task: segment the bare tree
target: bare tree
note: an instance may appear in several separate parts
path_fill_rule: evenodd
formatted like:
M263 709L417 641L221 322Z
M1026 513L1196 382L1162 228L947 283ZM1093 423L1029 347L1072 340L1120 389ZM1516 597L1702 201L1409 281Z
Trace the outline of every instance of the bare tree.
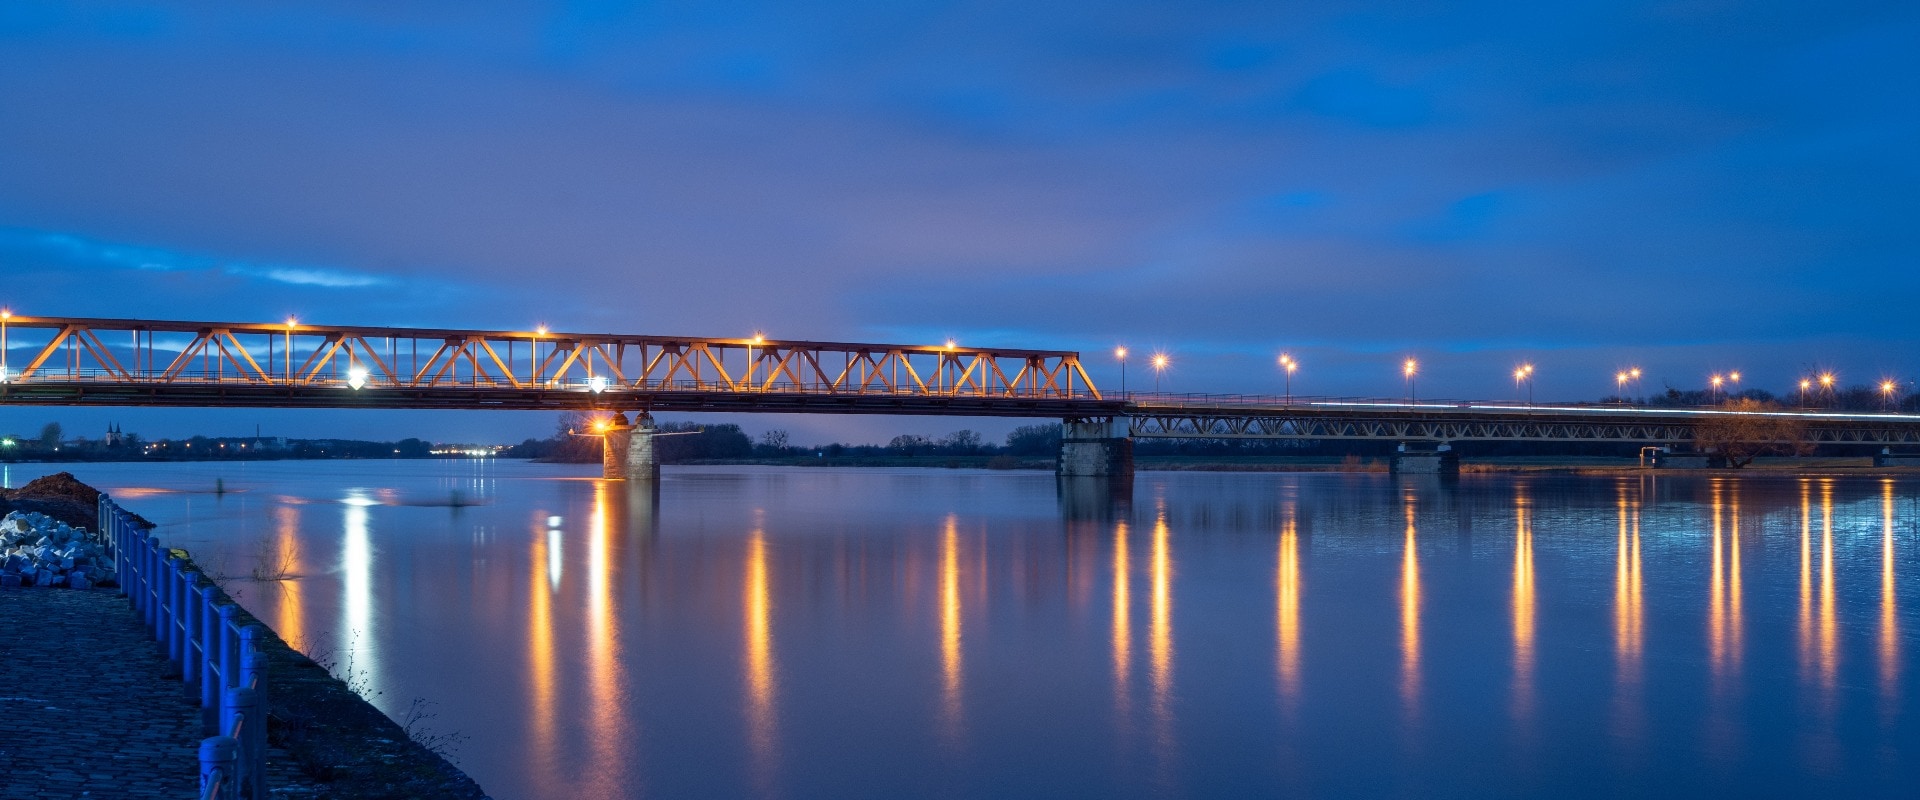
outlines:
M1721 405L1718 410L1731 413L1718 414L1699 420L1694 429L1694 444L1703 450L1717 452L1726 458L1729 467L1738 468L1748 465L1761 455L1805 455L1813 449L1807 437L1804 422L1798 418L1766 415L1760 413L1780 410L1778 405L1742 397Z

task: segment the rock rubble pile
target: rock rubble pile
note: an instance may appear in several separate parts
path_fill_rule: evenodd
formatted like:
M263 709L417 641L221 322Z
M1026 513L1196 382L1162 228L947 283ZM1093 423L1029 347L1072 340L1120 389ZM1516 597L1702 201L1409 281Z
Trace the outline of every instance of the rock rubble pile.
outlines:
M40 513L13 511L0 518L0 588L67 586L73 588L86 588L101 584L110 584L113 579L112 564L106 553L104 537L83 527L77 528Z

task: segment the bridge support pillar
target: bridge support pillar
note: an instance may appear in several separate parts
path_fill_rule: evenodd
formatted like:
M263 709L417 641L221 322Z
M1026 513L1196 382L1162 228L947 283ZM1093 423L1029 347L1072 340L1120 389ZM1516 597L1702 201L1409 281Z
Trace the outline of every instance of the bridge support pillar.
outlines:
M1094 419L1071 419L1063 421L1063 438L1056 464L1058 476L1069 478L1106 478L1131 481L1134 472L1133 443L1127 422L1123 419L1098 418Z
M651 415L641 411L634 422L630 423L624 414L616 413L603 434L603 478L613 480L656 481L659 476L659 466L654 447L654 437L657 427Z
M1391 472L1398 474L1437 474L1450 475L1459 473L1459 455L1447 444L1440 444L1434 449L1421 449L1402 442L1391 458Z

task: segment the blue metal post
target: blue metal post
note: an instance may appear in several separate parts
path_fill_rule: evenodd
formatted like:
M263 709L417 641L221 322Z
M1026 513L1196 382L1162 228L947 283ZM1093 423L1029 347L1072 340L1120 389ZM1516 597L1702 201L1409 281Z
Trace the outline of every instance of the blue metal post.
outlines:
M201 601L200 606L201 617L200 636L203 655L198 665L201 670L201 702L204 709L217 708L223 681L219 669L219 635L221 622L215 603L220 591L216 585L209 583L200 588Z
M191 690L198 684L201 673L200 665L204 660L204 652L199 643L198 629L201 618L199 607L198 573L186 572L182 583L181 608L185 658L182 664L182 680L189 685L190 697L198 694Z
M251 747L255 727L263 727L263 715L258 713L255 694L253 690L242 687L224 690L219 729L221 734L231 736L237 741L238 760L236 787L250 784L251 774L259 763Z
M257 625L251 625L241 631L242 650L244 654L240 677L242 686L253 689L253 703L262 724L250 727L245 744L250 757L247 785L253 798L267 798L267 791L264 764L267 745L267 719L270 713L270 700L267 687L268 655L256 649L264 631Z
M239 657L238 638L235 629L235 620L239 609L237 605L230 603L219 605L219 614L220 620L217 631L220 642L220 670L224 687L237 687L243 685L238 682Z
M231 737L218 735L203 740L199 750L200 766L200 797L205 798L218 786L222 798L233 796L234 783L233 778L236 771L239 742Z
M170 655L181 667L183 679L189 665L190 647L188 636L190 629L185 620L188 615L188 584L184 558L170 557L168 561L168 590Z

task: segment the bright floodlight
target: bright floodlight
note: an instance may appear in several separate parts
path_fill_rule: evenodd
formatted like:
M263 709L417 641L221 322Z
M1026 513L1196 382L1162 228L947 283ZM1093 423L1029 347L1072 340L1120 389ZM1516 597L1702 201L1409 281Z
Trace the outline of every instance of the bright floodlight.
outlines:
M588 385L590 391L597 394L605 391L609 385L609 379L603 375L596 375L589 378Z
M348 375L348 384L352 389L357 390L364 388L368 382L369 372L364 367L357 367L350 368Z
M1417 373L1417 361L1412 358L1407 358L1403 365L1403 371L1405 375L1409 377Z
M1125 346L1115 348L1115 355L1116 359L1123 360L1127 357L1128 351Z
M1825 387L1832 387L1836 379L1834 373L1823 373L1819 378L1821 384Z
M543 336L548 333L548 327L544 325L540 325L535 328L537 334Z
M1885 393L1891 394L1895 389L1895 383L1891 381L1883 381L1881 385L1881 390Z
M1169 362L1168 356L1164 354L1155 354L1152 360L1152 366L1157 370L1166 368Z

